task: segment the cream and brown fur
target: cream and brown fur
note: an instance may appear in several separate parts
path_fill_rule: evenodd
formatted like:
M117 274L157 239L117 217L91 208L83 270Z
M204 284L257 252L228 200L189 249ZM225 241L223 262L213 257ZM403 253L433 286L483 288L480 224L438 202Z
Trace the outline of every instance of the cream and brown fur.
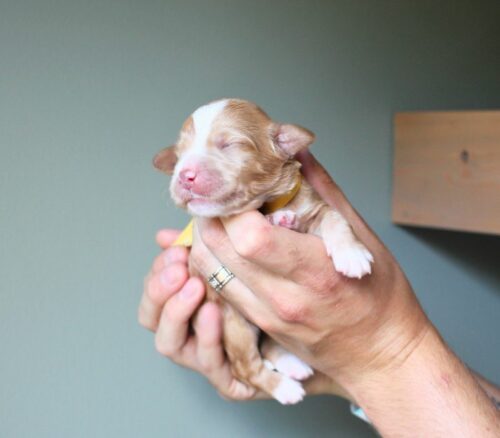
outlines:
M295 186L300 175L300 163L294 159L294 155L314 142L314 136L310 131L296 125L275 123L258 105L239 99L222 99L200 107L185 121L176 144L159 152L154 160L155 167L173 176L170 185L171 196L176 204L194 216L223 217L262 207L266 203L290 192ZM235 377L266 392L284 404L296 403L303 398L304 392L300 381L312 375L313 371L308 365L267 338L263 341L259 351L259 330L249 322L207 285L207 299L217 303L222 307L224 324L224 347ZM284 208L267 215L269 221L273 224L287 227L303 233L314 233L322 238L337 270L347 276L360 278L371 271L372 255L358 239L342 215L324 202L304 179L297 194Z

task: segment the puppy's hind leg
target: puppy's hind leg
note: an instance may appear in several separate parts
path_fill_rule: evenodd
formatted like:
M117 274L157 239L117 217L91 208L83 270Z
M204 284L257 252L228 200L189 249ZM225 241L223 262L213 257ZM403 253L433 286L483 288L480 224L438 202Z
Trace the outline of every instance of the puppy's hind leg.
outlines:
M258 348L258 329L247 321L232 307L224 305L224 345L234 377L262 390L283 404L296 404L306 395L301 383L279 372L269 369L262 357Z
M305 380L314 374L313 370L309 365L293 354L288 351L267 335L262 342L261 347L262 356L271 364L273 369L295 380Z

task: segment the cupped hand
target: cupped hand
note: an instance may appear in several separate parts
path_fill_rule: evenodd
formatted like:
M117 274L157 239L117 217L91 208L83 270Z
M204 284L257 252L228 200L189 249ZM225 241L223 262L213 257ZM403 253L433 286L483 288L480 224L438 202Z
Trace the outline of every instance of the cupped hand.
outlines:
M224 352L222 342L222 319L219 307L213 303L203 301L205 294L205 284L197 277L190 277L188 271L189 252L186 248L171 246L179 234L179 230L162 230L157 233L156 239L158 244L163 250L156 258L144 282L144 289L138 311L138 318L141 325L155 333L155 346L160 353L179 365L189 368L204 375L223 397L234 400L244 400L268 398L268 395L234 378ZM318 373L304 384L308 394L334 394L348 397L335 382L322 373Z
M497 409L488 396L496 397L496 388L473 375L446 345L426 317L404 275L393 257L355 211L329 176L309 153L300 156L303 174L322 197L344 215L375 258L372 274L359 280L345 278L336 272L319 238L272 226L256 211L223 220L199 220L190 257L186 248L170 247L179 231L167 230L160 231L156 239L164 251L156 259L147 277L139 311L140 323L154 332L157 349L175 362L204 374L223 396L231 399L244 400L265 396L233 378L222 347L222 319L219 309L212 303L203 303L205 293L203 281L188 275L187 259L206 277L223 264L237 275L222 289L222 295L251 320L265 330L286 348L319 370L305 385L309 394L324 393L341 395L357 402L383 436L430 436L441 430L441 435L497 436L500 424Z
M195 240L192 250L192 261L196 269L206 277L223 264L237 276L223 288L222 296L236 307L250 320L269 334L285 347L319 370L338 381L348 390L350 383L363 376L387 367L397 366L418 344L430 325L401 269L391 254L352 207L338 187L309 152L304 152L299 158L304 176L323 198L346 217L357 235L374 256L373 273L361 279L349 279L336 272L320 238L314 235L302 234L280 227L270 225L260 213L255 211L224 219L196 219Z

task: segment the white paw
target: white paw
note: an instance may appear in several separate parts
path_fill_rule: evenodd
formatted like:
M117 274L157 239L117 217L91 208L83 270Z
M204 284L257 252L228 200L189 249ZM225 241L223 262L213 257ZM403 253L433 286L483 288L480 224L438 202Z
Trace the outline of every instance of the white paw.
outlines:
M277 387L272 393L273 397L277 400L282 404L286 405L295 404L301 401L305 395L305 390L300 383L288 377L283 376L280 383Z
M280 358L276 360L275 367L277 371L293 379L298 380L304 380L313 375L314 371L311 367L296 356L290 353L285 353Z
M367 274L371 274L371 264L374 260L372 255L364 245L357 241L347 244L327 247L328 254L331 256L336 270L348 277L355 278L360 278Z
M265 216L271 224L280 226L291 229L296 229L298 225L296 213L291 210L279 210L275 212Z

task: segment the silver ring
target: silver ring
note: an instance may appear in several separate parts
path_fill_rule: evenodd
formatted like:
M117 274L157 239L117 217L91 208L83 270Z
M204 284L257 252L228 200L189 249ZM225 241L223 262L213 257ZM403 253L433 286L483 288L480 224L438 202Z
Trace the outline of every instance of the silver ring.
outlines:
M208 277L208 283L214 288L216 292L220 292L225 285L232 279L236 276L232 273L229 269L222 265L215 271L215 272Z

